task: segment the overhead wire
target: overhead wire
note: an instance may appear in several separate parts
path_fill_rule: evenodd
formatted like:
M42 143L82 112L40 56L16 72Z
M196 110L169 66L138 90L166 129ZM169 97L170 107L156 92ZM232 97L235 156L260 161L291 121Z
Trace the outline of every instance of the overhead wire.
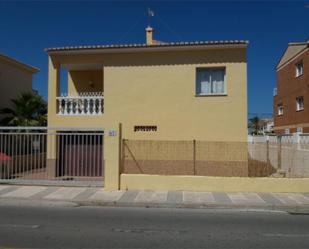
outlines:
M123 38L126 38L137 26L137 25L141 23L142 19L146 18L145 17L143 13L143 16L142 16L131 26L127 30L120 38L117 42L118 43L119 43L125 39Z

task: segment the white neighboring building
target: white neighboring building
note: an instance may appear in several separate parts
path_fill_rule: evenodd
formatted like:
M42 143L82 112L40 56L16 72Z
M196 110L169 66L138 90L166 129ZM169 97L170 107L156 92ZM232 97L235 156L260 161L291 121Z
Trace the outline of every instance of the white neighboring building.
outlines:
M274 132L274 120L271 118L267 119L261 119L262 127L261 127L263 134L272 133Z

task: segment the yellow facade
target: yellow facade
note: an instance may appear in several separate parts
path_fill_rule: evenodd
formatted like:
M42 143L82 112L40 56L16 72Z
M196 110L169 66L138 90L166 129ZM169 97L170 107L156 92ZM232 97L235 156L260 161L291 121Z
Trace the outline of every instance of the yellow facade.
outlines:
M247 86L246 53L245 47L229 49L208 49L187 51L119 53L66 55L51 55L50 60L48 125L54 127L69 127L73 126L92 127L103 127L109 124L118 122L123 124L123 136L127 139L189 140L194 139L212 141L247 141ZM68 88L71 94L78 89L87 90L90 86L81 86L81 82L93 82L94 75L99 80L98 74L102 73L101 87L96 84L95 89L104 89L104 114L100 116L56 116L56 97L59 92L57 85L59 84L59 68L61 64L71 65L80 63L80 68L88 64L95 64L98 68L92 72L87 69L83 74L81 69L76 72L72 70L69 77ZM219 96L196 96L195 92L196 80L196 69L203 67L225 67L226 73L227 95ZM149 125L157 126L157 132L134 132L134 126ZM72 75L76 76L73 82Z
M151 46L133 49L122 49L92 50L49 52L48 122L49 127L103 128L105 132L104 145L105 172L105 186L107 190L119 189L126 185L126 178L120 177L120 138L143 140L190 140L240 142L247 142L247 77L246 44L228 46L221 45L215 46L204 46L173 48L152 48ZM80 92L104 92L104 113L100 115L73 116L57 115L57 104L56 97L60 95L60 67L68 68L68 95L74 95ZM196 72L198 68L219 68L225 68L226 94L218 96L196 96ZM157 131L134 131L134 126L157 126ZM55 147L50 140L48 158L53 163ZM110 129L117 131L117 135L109 137L108 133ZM116 125L122 123L121 129ZM241 159L246 162L247 157Z
M309 192L309 178L271 178L261 177L257 178L247 177L222 177L200 176L173 176L153 175L121 174L121 184L120 188L123 190L169 190L180 191L178 190L189 191L226 192Z

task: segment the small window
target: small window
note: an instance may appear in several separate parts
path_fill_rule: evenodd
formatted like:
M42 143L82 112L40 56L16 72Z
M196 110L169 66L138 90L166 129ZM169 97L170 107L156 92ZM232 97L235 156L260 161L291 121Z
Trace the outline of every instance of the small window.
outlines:
M146 126L140 125L138 126L134 126L134 132L146 132L157 131L157 126Z
M287 127L284 131L284 134L290 134L290 131Z
M303 110L304 108L304 100L303 96L299 96L301 97L297 97L296 100L296 110L299 111Z
M296 132L298 133L302 133L303 130L302 127L297 127Z
M284 111L283 107L283 104L281 103L279 104L278 105L278 115L283 115L283 109Z
M225 70L225 68L198 68L196 74L196 94L199 95L222 95L226 94Z
M303 73L303 62L300 62L296 64L295 67L296 73L296 77L298 77L302 75Z

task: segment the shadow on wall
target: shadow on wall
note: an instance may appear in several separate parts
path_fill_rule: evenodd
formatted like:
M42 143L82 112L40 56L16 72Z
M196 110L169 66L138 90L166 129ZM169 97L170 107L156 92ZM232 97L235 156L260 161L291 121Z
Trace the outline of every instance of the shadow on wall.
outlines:
M247 143L241 142L226 142L194 141L170 141L138 140L124 140L122 151L122 167L121 172L128 174L141 174L164 175L187 175L210 176L230 176L249 177L248 164ZM257 170L251 169L251 172L260 172Z
M123 140L122 157L122 165L121 172L127 174L140 174L163 175L187 175L208 176L231 177L270 177L277 173L277 169L271 164L270 160L256 160L252 158L248 152L248 144L245 142L224 142L194 141L166 141L136 140Z
M78 71L69 71L70 76L72 80L73 85L70 87L74 87L76 89L70 89L69 88L70 92L75 92L79 93L84 92L103 92L103 70L82 70Z
M248 176L251 177L268 177L276 173L277 171L278 170L269 163L257 160L251 159L249 154L248 156Z

